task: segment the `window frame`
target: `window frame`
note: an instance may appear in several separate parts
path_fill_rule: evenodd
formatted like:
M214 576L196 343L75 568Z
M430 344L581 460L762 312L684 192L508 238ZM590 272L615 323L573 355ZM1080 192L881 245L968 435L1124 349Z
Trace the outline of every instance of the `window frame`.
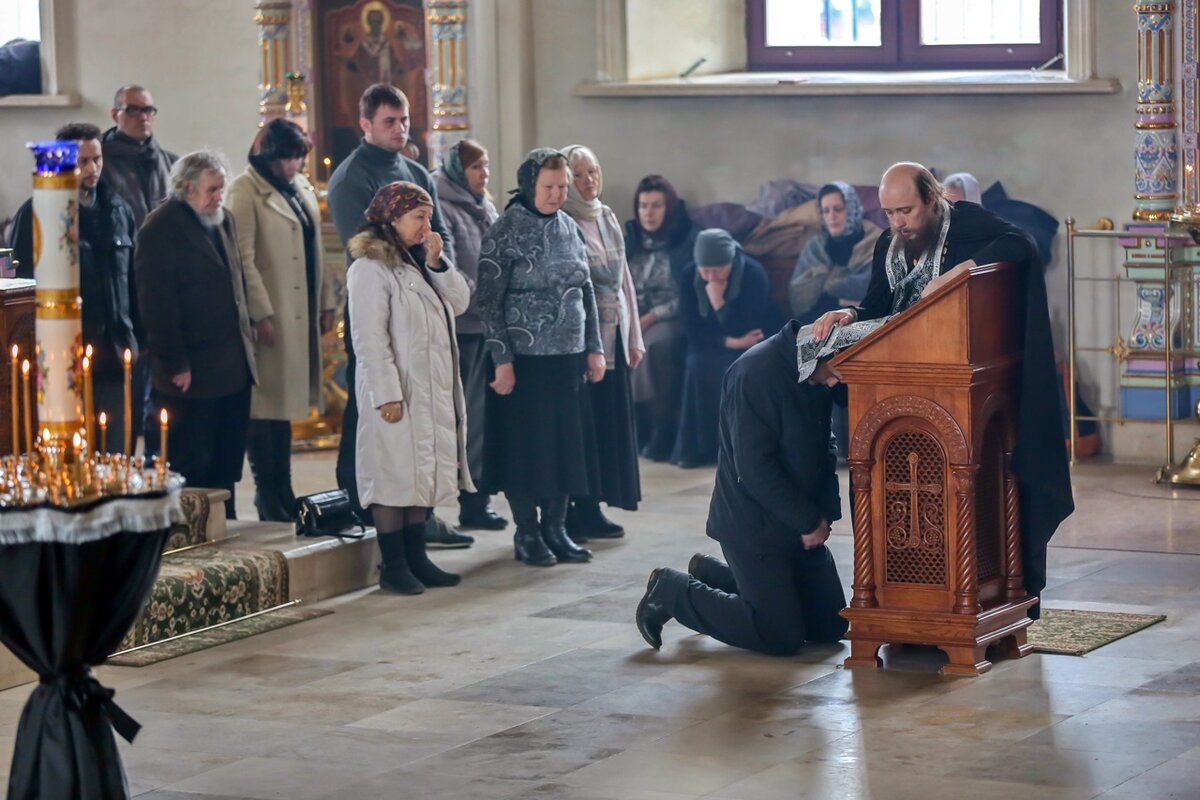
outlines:
M11 95L0 97L0 108L73 107L81 106L81 100L77 92L63 90L62 79L64 68L58 52L56 22L56 0L39 0L40 52L42 79L41 93L37 94Z
M766 46L766 0L746 0L747 71L823 71L853 69L874 71L1027 69L1041 66L1063 54L1065 0L1040 0L1040 43L1028 45L921 45L920 40L920 0L880 0L881 45L864 47L812 46L806 47Z

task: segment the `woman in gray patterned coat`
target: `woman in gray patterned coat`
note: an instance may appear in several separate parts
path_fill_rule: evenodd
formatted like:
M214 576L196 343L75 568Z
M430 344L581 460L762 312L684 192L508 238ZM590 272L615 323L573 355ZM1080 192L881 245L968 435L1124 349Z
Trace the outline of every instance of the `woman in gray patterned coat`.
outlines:
M501 218L487 232L481 246L475 300L494 367L485 434L483 483L486 491L505 491L516 523L515 557L529 565L550 566L560 561L581 562L591 560L591 552L572 543L564 529L568 497L599 494L599 467L590 404L584 383L603 380L605 361L583 233L562 209L571 178L564 155L552 149L530 151L518 172L518 187Z

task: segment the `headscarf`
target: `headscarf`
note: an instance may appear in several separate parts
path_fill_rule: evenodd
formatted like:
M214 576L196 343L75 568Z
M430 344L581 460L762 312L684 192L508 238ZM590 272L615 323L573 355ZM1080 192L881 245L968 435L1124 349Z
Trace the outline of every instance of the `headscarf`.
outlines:
M519 203L535 214L541 214L536 208L535 202L537 177L545 160L555 156L566 158L561 152L552 148L536 148L528 153L518 169L517 176L518 188L509 192L513 196L506 205L506 210L514 205Z
M982 206L981 188L979 182L973 174L966 172L959 172L947 176L943 183L944 187L956 187L963 193L965 200Z
M460 140L446 152L441 165L442 172L450 182L466 190L478 203L482 204L485 196L483 193L476 194L471 188L464 170L479 159L477 158L469 163L463 163L461 146L465 140Z
M822 186L818 193L818 208L822 198L828 194L836 192L842 195L844 202L846 218L845 227L841 235L836 236L830 235L826 227L825 232L831 241L836 242L856 243L862 238L864 213L863 207L857 191L850 185L842 181L832 181Z
M694 247L694 257L697 267L720 267L732 264L738 249L738 244L728 232L719 228L707 228L698 233Z
M396 181L379 188L366 211L366 219L369 224L387 225L412 210L422 205L433 207L432 198L424 189L414 183L403 181Z
M563 209L572 217L578 219L595 220L603 213L604 205L599 199L599 195L590 201L585 200L575 186L573 176L568 188L568 196ZM595 164L602 188L602 172L597 158L591 149L583 145L574 144L567 147L562 150L563 155L567 158L568 166L573 170L576 161L587 159Z
M690 221L687 216L685 204L669 180L658 174L644 176L639 182L633 198L633 224L638 234L636 246L654 249L669 244L675 244L677 235L682 236L690 227ZM665 198L666 206L663 222L659 229L652 233L645 231L641 224L638 209L640 195L649 192L662 192Z

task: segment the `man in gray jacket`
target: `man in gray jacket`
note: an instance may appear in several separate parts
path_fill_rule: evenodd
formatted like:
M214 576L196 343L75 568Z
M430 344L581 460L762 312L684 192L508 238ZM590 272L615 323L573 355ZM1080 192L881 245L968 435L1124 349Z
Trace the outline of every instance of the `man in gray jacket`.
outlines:
M359 146L335 169L328 182L328 204L339 236L344 246L365 221L365 213L379 188L396 181L408 181L426 190L433 200L434 206L431 228L443 239L445 257L454 262L453 239L442 215L434 182L428 171L420 164L401 154L408 141L410 122L408 99L401 91L388 84L374 84L366 89L360 100L360 124L364 137ZM358 409L353 389L356 360L350 335L349 307L347 303L345 314L346 380L349 390L343 420L336 472L338 486L347 491L357 511L365 518L368 512L358 507L357 480L355 472L355 455ZM468 548L474 539L439 521L439 525L426 527L432 537L430 546Z

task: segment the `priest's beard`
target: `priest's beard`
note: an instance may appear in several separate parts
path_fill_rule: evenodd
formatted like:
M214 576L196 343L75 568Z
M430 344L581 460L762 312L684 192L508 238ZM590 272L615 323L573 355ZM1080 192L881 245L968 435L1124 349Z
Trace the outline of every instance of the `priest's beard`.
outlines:
M220 226L224 219L225 212L223 207L218 207L214 212L208 213L198 213L200 220L205 227L212 228Z
M932 214L926 224L920 229L916 231L916 235L909 239L903 238L905 256L911 261L917 260L930 248L935 246L942 222L940 215Z

